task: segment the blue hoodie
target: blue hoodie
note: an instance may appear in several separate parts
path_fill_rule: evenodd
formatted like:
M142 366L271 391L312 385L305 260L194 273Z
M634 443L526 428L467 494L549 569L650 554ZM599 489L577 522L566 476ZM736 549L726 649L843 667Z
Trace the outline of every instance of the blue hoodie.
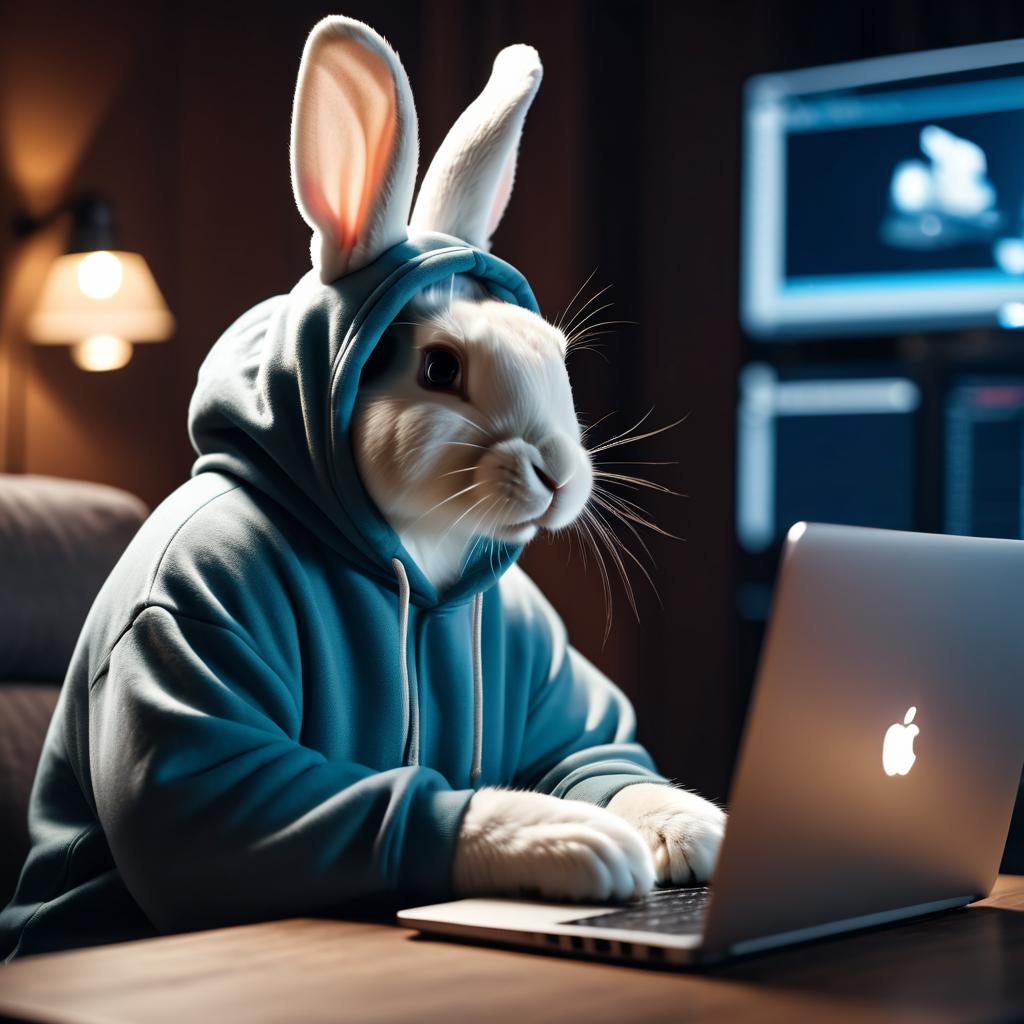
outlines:
M484 785L515 786L603 805L626 784L662 779L634 738L634 712L621 692L570 646L557 615L505 548L500 562L483 546L455 584L441 595L417 567L365 492L356 471L349 432L361 367L398 311L422 289L458 274L471 276L495 297L535 310L535 301L523 277L506 263L453 237L428 233L394 247L368 266L327 286L312 271L287 295L268 299L240 318L215 345L202 368L190 411L190 432L199 455L192 478L163 502L141 529L101 591L83 629L46 741L30 806L32 846L13 900L0 916L0 953L16 955L273 917L338 911L358 899L390 904L452 897L452 866L461 818L474 791Z

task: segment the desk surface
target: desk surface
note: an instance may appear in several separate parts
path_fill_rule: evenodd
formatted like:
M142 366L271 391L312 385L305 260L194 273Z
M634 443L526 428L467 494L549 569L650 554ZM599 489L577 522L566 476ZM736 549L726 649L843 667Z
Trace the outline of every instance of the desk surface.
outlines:
M578 1020L593 1024L604 1022L715 1019L770 1021L943 1021L1024 1019L1024 876L1001 876L991 897L965 910L765 954L702 973L673 973L423 939L390 925L317 919L294 919L29 958L0 969L0 1014L17 1020L98 1024L214 1020L220 1022L309 1021L456 1021L487 1019L488 1024Z

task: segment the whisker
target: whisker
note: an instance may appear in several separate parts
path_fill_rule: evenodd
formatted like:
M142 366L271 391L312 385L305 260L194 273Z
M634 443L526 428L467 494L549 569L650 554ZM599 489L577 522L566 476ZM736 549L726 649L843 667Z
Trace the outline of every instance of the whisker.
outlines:
M594 500L603 508L622 522L638 541L654 566L656 561L644 540L635 528L634 524L670 539L681 541L685 539L670 532L654 522L648 519L640 512L607 499L616 497L608 494L600 495L594 494Z
M434 446L438 447L453 446L462 446L469 447L481 450L489 450L487 446L479 445L473 443L458 441L444 441L442 442L426 442L409 450L405 455L409 456L428 447Z
M489 513L490 509L485 508L481 515L481 522L478 534L468 546L460 566L460 573L464 571L470 561L475 555L477 548L488 539L483 535L482 526L484 518ZM498 495L489 495L496 504Z
M616 465L622 466L631 465L652 465L657 466L678 465L678 460L664 460L660 461L652 460L635 460L631 461L613 460L603 460L599 461L591 461L594 467Z
M493 529L502 514L509 503L510 499L506 497L498 508L493 519L493 524L488 524L488 530ZM494 563L495 543L496 538L490 538L490 551L489 562L492 573L496 572ZM499 562L500 560L500 551L502 544L499 540Z
M623 562L613 542L618 540L605 522L600 519L593 508L586 508L585 513L598 536L604 544L607 551L618 571L629 603L638 619L638 613L634 592Z
M611 361L605 353L600 347L587 344L576 344L570 349L566 349L566 359L579 353L586 352L592 352L597 355L611 367Z
M571 343L567 343L566 348L567 354L571 354L584 348L589 347L596 351L605 347L603 343L600 345L590 345L589 343L600 337L613 336L616 332L608 330L599 330L591 332L590 331L574 336Z
M654 557L646 543L633 524L627 516L613 505L608 503L600 496L594 494L593 499L595 503L619 520L630 532L635 538L652 564L656 564Z
M627 428L609 439L605 444L608 444L628 435L640 427L653 413L655 407L651 407L633 426ZM600 449L596 448L588 451L589 456L597 453Z
M415 520L410 526L414 526L427 516L449 502L470 491L482 485L484 481L480 481L472 484L438 502Z
M682 541L685 539L669 531L647 517L646 510L622 497L598 488L594 498L599 496L606 502L610 502L622 518L669 539Z
M595 484L594 488L594 492L600 494L620 507L628 508L636 514L646 518L647 510L637 503L615 492L610 491L599 484Z
M609 412L590 425L584 428L581 432L581 441L594 429L615 413L613 412Z
M488 494L469 507L452 523L448 527L435 544L438 548L451 532L464 518L481 504L489 499L494 497L494 495Z
M589 454L593 455L609 449L647 439L665 432L683 423L689 417L687 415L663 427L637 435L623 437L619 437L589 450Z
M557 321L554 326L561 331L563 322L566 316L568 316L573 304L586 287L590 282L599 268L595 267L580 286L569 302L564 311L559 316Z
M658 483L634 476L601 470L594 470L592 475L596 478L624 484L633 487L640 487L675 496L686 497L683 493L677 492L666 486Z
M587 514L590 525L603 545L615 567L621 581L629 604L639 622L638 609L633 588L624 564L615 544L617 540L604 522L599 520L592 509L588 509Z
M637 557L618 537L600 514L595 512L604 525L610 539L614 541L618 549L635 563L646 579L660 604L662 604L660 595L654 582L643 563ZM640 617L634 599L631 603L638 622ZM630 596L633 590L630 586Z
M599 337L615 335L619 332L605 328L623 325L636 326L638 322L627 320L610 320L602 322L594 323L582 326L568 341L574 346L584 341Z
M644 565L637 557L621 540L600 513L596 510L592 510L595 520L599 521L601 526L598 534L603 536L624 583L628 599L635 618L640 622L639 611L635 594L624 563L619 552L625 555L633 561L643 574L660 602L660 598L653 580Z
M567 530L567 549L566 566L570 565L572 560L573 544L574 539L578 541L578 527L575 522L570 524ZM586 570L585 554L582 558L584 573Z
M577 317L569 326L566 330L567 341L570 341L585 329L593 317L597 316L605 310L610 308L615 304L612 302L607 302L593 309L581 318ZM606 287L596 294L591 301L592 302L601 296L608 288Z
M587 558L587 552L585 540L579 524L575 523L573 525L574 531L579 542L581 551L581 556L583 563L584 572L586 572L588 567Z
M448 409L448 414L455 416L462 421L466 423L487 436L488 432L482 427L467 417L459 413L454 410Z
M573 335L567 340L570 347L586 339L618 333L604 328L623 326L637 326L637 321L616 319L597 322L584 322L579 325ZM593 311L595 316L610 304L600 309Z
M487 529L492 530L498 525L498 521L502 516L511 501L511 498L505 498L495 511L493 520L487 523ZM493 537L489 539L490 549L490 571L495 572L495 567L494 557L495 553L495 543L498 539ZM499 542L499 559L501 556L501 549L504 542Z
M599 290L581 306L579 310L567 326L563 329L563 333L567 335L573 332L577 327L581 317L590 305L596 301L610 289L610 284ZM609 307L613 303L607 303L597 310L587 314L588 317L594 315L604 309Z
M579 519L581 527L581 537L585 533L586 537L590 544L599 573L605 606L605 627L602 642L602 647L606 643L610 634L613 618L613 612L612 595L609 576L599 548L593 534L586 508Z

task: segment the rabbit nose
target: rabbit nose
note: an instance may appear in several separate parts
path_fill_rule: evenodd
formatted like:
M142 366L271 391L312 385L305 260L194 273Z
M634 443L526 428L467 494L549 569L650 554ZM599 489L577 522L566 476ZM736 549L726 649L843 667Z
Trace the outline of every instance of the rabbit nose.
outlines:
M574 451L571 439L556 430L536 444L535 456L530 460L536 476L548 491L553 495L566 485L573 476L574 468Z
M530 464L536 476L544 487L553 493L557 491L560 485L543 469L535 463Z

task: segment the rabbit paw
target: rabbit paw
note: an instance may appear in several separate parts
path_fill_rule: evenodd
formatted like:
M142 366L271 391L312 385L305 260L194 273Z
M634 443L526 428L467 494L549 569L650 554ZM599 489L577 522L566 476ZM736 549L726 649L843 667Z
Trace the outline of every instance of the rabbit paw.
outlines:
M647 843L653 856L658 885L673 886L706 882L711 876L716 863L726 824L726 814L714 804L691 792L662 784L637 783L620 790L608 804L608 810L621 816L638 830Z
M506 896L537 895L549 899L583 901L623 901L646 894L654 884L655 873L651 853L639 833L619 816L591 804L536 793L483 789L473 796L462 823L455 856L454 881L459 896L502 895Z

